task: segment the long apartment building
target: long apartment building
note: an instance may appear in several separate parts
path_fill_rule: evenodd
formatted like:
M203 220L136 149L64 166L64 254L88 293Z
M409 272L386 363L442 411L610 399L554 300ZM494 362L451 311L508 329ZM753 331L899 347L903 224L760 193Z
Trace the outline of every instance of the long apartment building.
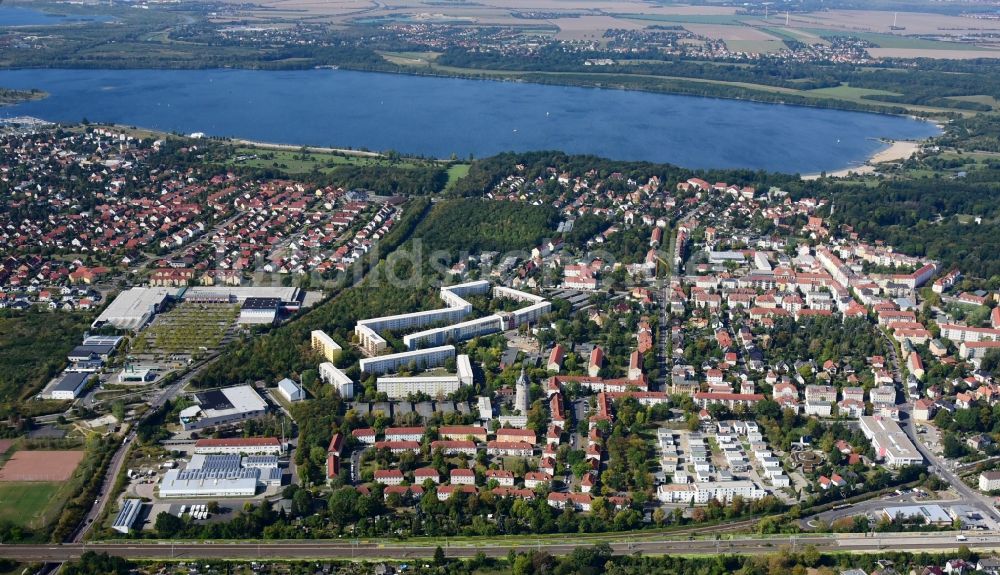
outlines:
M472 306L462 296L488 293L490 285L487 279L440 288L440 297L447 304L446 308L359 320L356 325L355 332L363 348L371 355L377 355L387 349L387 342L379 333L387 330L392 331L421 328L440 323L455 323L466 317L472 310Z
M758 500L767 495L767 491L762 489L753 482L748 480L731 480L729 481L713 481L701 483L673 484L664 484L659 486L657 494L658 499L663 503L706 504L713 500L731 502L735 496L739 496L746 500Z
M384 392L391 399L403 399L411 394L424 393L431 396L446 395L456 391L461 387L473 384L473 372L469 355L457 355L456 362L457 374L439 374L410 376L378 377L376 383L378 392Z
M462 341L515 328L527 323L532 323L551 311L551 303L540 296L501 286L494 287L492 293L494 298L506 298L532 304L509 313L500 313L481 318L463 321L472 310L472 305L464 297L489 293L491 284L485 279L441 288L440 296L447 308L361 320L356 323L355 332L363 348L371 355L377 355L388 349L387 341L379 334L387 330L395 331L422 328L436 324L448 324L443 326L429 328L404 336L403 341L409 351L413 351L422 347L441 346L451 341Z
M956 343L969 342L973 343L987 341L1000 341L1000 329L971 327L954 324L939 324L941 338L942 337Z
M437 347L361 359L359 363L362 373L379 375L396 371L412 363L417 367L423 369L442 366L447 360L456 357L456 351L454 345L446 345Z
M449 341L465 341L476 337L498 333L503 330L504 324L503 318L498 315L492 315L485 317L461 322L442 327L429 329L404 336L403 341L408 350L415 350L421 347L443 345Z

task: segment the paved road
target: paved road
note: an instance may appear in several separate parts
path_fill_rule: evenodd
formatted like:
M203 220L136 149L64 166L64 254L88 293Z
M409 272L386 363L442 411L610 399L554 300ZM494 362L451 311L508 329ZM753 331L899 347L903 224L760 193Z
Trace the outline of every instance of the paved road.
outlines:
M369 543L353 544L340 540L324 541L268 543L199 543L195 542L175 543L127 543L44 545L0 545L0 557L23 561L61 562L77 558L86 550L97 551L136 560L169 559L290 559L406 559L431 557L436 549L434 545L404 545ZM971 536L964 542L958 542L954 533L884 534L879 536L845 535L836 537L808 535L770 538L756 537L711 540L627 540L611 543L612 551L618 555L631 553L697 555L720 553L761 554L773 553L785 546L796 550L811 545L820 551L839 552L876 552L890 549L896 551L951 551L963 544L975 549L1000 549L1000 533ZM505 557L512 546L484 538L482 545L444 546L446 555L454 558L471 557L480 552L492 557ZM568 554L581 543L531 543L513 547L521 550L540 549L556 555Z
M98 500L91 508L86 517L69 539L74 543L82 542L111 500L112 496L112 488L126 460L126 456L136 435L136 429L142 421L151 416L169 400L175 397L187 383L218 357L219 353L214 353L193 366L188 372L162 391L158 397L149 404L150 408L141 420L134 422L132 430L119 447L113 456L102 483Z
M938 456L923 444L920 437L916 432L916 423L912 416L912 398L905 383L902 379L902 370L895 346L884 330L876 328L886 341L889 349L889 357L895 382L899 384L902 389L906 401L899 405L900 417L900 425L913 444L929 464L933 466L933 473L938 475L944 481L952 486L962 499L956 503L969 505L978 509L992 521L1000 522L1000 514L990 498L971 488L947 465L948 461L944 458Z
M1000 523L1000 514L989 497L968 486L962 479L947 466L947 460L938 456L923 444L920 437L916 432L916 425L912 418L909 403L900 406L900 412L906 414L906 420L900 423L902 428L921 454L933 467L933 472L954 488L961 498L961 502L981 510L985 516L994 521Z

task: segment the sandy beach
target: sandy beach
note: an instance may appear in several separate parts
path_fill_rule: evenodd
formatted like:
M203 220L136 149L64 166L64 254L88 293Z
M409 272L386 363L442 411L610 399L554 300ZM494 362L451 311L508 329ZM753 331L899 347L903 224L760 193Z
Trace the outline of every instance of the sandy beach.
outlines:
M875 165L882 163L898 161L907 159L914 155L919 149L921 142L900 140L890 142L890 147L875 154L867 161L865 165L853 167L827 173L827 177L845 177L851 174L868 174L875 171ZM815 180L820 178L820 174L809 174L801 176L803 180Z

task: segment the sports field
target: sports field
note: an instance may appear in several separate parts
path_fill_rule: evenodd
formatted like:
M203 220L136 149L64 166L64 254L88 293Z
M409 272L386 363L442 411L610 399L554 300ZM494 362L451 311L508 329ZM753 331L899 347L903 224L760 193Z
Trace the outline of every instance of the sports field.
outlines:
M70 478L84 456L84 451L16 451L0 470L0 484L7 482L65 482Z
M63 495L59 490L67 483L55 482L0 482L0 521L6 521L32 529L40 528L53 521L61 508L63 503Z

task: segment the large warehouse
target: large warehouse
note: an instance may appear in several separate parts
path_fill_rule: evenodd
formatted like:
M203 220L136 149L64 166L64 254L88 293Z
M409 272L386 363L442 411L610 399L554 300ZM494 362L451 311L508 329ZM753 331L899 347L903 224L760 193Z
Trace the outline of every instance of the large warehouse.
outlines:
M95 329L108 324L120 329L138 330L145 326L158 312L176 290L170 288L158 287L145 288L141 287L134 287L119 294L91 325Z
M66 400L73 400L78 396L85 386L91 374L84 372L64 372L63 376L48 392L49 399Z
M185 430L190 430L232 423L264 416L267 411L267 404L255 390L250 385L244 385L203 392L194 395L198 404L181 410L180 421Z
M281 470L278 464L278 457L268 455L244 457L237 455L205 455L195 454L184 470L171 469L166 472L159 486L159 496L165 498L185 497L196 498L229 497L250 497L256 494L258 486L273 486L281 484Z

